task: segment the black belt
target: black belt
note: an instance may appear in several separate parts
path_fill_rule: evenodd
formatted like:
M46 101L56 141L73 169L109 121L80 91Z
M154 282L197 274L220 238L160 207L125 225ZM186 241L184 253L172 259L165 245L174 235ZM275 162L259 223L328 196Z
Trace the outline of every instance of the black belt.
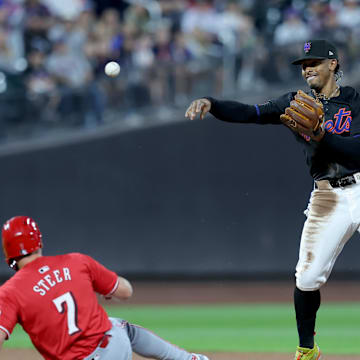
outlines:
M348 186L353 184L357 183L356 179L354 175L350 175L345 177L337 179L329 179L327 180L332 187L335 188ZM316 189L318 187L315 181L315 185Z
M354 175L350 175L339 179L330 179L329 181L330 185L334 188L341 187L343 187L357 183L355 178Z

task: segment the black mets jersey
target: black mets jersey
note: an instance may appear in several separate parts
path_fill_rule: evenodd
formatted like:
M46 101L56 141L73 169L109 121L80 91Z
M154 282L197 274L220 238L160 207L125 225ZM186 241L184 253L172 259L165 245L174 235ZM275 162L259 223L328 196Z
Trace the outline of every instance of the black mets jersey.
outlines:
M310 173L315 180L330 179L338 179L355 173L360 171L360 95L353 87L340 87L340 92L339 96L328 99L320 99L323 104L325 116L323 125L325 130L325 134L322 140L318 142L314 141L307 136L298 134L293 132L297 140L303 145L307 163L310 169ZM290 106L290 101L292 101L297 92L290 92L274 100L271 100L263 104L248 105L233 101L224 101L208 98L212 103L210 113L219 119L225 121L238 123L281 124L280 115L285 112L285 108Z

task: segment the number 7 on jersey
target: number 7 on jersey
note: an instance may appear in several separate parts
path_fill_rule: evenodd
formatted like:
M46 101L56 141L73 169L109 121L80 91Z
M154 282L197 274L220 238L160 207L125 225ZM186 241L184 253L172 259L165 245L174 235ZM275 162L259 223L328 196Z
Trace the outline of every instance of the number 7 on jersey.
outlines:
M66 305L67 313L67 317L68 331L69 335L72 335L82 330L77 327L77 305L75 300L71 292L67 292L62 295L54 299L53 300L53 304L54 303L59 313L63 314L64 312L65 314L65 303Z

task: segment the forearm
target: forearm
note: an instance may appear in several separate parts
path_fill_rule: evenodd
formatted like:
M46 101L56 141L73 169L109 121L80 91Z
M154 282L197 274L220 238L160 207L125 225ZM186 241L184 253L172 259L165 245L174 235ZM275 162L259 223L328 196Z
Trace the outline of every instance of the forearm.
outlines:
M269 124L280 124L280 115L282 112L271 102L259 105L250 105L235 101L218 100L210 97L206 97L211 103L210 113L218 119L223 121L235 123L246 123Z
M223 121L237 123L249 123L256 122L258 116L255 105L250 105L244 104L236 101L218 100L210 97L206 98L211 102L211 106L210 113L218 119Z
M345 157L349 160L356 166L360 166L360 136L352 137L344 137L326 132L323 138L321 141L321 145L327 147L331 151L343 158Z

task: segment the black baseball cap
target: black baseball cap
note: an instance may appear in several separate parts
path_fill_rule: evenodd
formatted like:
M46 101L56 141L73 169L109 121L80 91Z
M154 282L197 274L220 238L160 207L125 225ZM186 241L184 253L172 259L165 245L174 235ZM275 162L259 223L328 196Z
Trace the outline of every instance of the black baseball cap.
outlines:
M338 59L338 56L336 48L333 44L326 40L310 40L304 44L304 55L297 59L292 62L293 65L300 65L304 61L310 59Z

